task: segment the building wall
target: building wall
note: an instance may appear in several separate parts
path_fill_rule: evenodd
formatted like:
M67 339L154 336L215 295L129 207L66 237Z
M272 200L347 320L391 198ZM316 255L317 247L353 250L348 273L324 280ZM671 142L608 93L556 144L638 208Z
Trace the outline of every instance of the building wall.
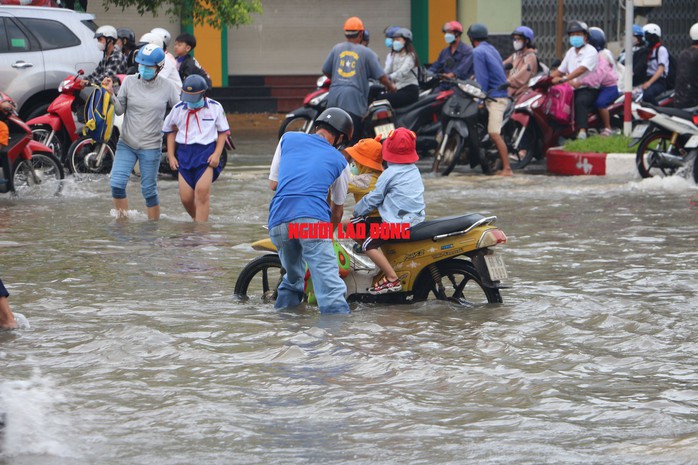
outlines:
M378 54L382 61L387 53L384 43L383 30L390 25L410 26L410 0L354 0L350 2L343 0L262 0L264 15L256 16L253 24L230 29L228 35L228 63L229 75L290 74L319 74L323 63L333 44L344 41L343 24L348 17L359 16L371 35L370 47Z

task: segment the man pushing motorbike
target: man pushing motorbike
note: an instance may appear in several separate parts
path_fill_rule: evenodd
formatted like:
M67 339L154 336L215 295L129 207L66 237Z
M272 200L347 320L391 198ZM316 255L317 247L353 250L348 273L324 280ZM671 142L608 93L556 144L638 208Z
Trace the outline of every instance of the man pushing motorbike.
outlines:
M301 238L291 237L290 231L299 224L331 222L335 225L341 221L349 179L348 162L338 150L350 140L354 129L351 116L340 108L329 108L318 116L315 122L315 133L286 132L280 140L272 161L269 178L269 186L275 193L270 203L268 224L271 240L277 249L281 263L286 272L279 287L275 305L277 309L292 307L300 304L304 297L304 282L306 263L312 275L314 291L321 313L350 313L345 297L347 287L340 277L337 261L331 238ZM327 203L328 189L330 193L331 207Z

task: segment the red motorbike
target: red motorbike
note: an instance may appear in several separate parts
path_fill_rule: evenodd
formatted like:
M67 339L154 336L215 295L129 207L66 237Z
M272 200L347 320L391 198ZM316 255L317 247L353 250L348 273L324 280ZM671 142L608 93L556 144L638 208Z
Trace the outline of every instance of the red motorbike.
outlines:
M17 116L16 106L10 97L0 91L0 101L10 101L15 108L4 120L8 126L10 138L8 146L0 150L0 193L10 192L16 195L24 196L35 191L45 192L55 195L59 194L62 188L61 181L64 177L64 171L60 162L50 148L34 140L30 127Z
M513 169L520 169L528 165L534 158L542 159L549 148L558 146L561 137L566 138L572 138L577 133L573 122L566 124L560 124L553 121L545 110L548 93L552 85L552 78L542 74L531 79L528 90L516 99L514 112L510 121L502 130L509 136L504 139L509 141L510 162ZM612 127L623 128L624 97L622 94L609 108ZM597 112L590 112L588 119L588 128L590 132L602 129L602 124ZM659 96L659 106L671 105L673 101L673 91L667 91Z

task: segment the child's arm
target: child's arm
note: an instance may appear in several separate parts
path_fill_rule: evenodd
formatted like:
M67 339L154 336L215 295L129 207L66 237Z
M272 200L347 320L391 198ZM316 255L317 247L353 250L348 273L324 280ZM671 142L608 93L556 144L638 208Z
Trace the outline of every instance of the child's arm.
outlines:
M175 156L175 142L177 131L167 133L167 151L168 159L170 167L173 171L178 171L178 161Z
M374 189L363 197L354 207L354 216L365 216L382 204L389 189L389 182L388 177L383 175L379 176ZM385 174L388 171L384 171Z
M220 161L220 157L224 148L226 139L228 133L222 132L218 134L218 138L216 143L216 147L212 155L208 159L209 166L210 166L214 169L218 167Z

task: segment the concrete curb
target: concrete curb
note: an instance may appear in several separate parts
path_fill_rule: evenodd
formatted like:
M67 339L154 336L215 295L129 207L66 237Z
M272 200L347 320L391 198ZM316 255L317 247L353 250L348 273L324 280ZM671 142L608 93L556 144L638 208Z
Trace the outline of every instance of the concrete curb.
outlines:
M548 149L546 155L547 173L552 174L573 176L578 175L588 175L609 176L631 178L639 178L639 174L635 165L635 154L629 153L602 153L568 152L559 147Z

